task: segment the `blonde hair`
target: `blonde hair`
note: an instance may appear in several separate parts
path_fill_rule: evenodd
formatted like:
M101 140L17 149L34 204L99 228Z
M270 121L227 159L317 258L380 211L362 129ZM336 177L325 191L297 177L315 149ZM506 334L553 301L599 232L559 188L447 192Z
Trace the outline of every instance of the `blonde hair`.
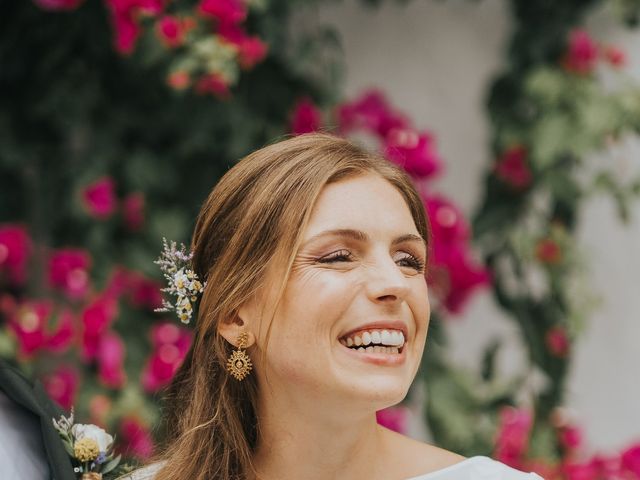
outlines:
M194 271L207 282L199 308L192 347L168 390L169 410L166 418L167 438L160 458L167 461L155 478L159 480L173 479L206 480L244 480L255 475L251 458L258 441L258 425L255 412L258 387L254 374L239 383L226 372L225 365L233 347L217 332L218 322L236 318L238 309L256 293L270 266L279 265L284 271L279 287L280 297L287 283L289 272L316 199L325 185L358 175L377 174L391 183L404 196L419 234L428 241L429 229L422 201L407 175L384 159L344 139L326 134L307 134L282 141L258 150L241 160L221 178L202 206L192 239Z

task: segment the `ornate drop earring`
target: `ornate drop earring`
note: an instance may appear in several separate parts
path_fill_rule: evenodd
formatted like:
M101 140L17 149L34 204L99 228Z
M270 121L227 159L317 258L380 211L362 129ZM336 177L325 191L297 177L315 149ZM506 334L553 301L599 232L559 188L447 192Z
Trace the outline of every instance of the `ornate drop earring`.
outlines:
M248 333L243 332L238 335L237 344L238 342L238 350L234 350L227 360L227 369L233 377L235 377L238 381L242 381L247 376L251 370L252 366L250 358L243 349L247 348Z

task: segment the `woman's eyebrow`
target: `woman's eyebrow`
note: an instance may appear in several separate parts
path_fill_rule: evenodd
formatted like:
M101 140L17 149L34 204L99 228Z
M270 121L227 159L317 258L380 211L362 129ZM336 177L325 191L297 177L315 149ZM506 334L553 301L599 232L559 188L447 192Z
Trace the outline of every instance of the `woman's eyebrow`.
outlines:
M352 239L361 242L365 242L370 240L370 236L365 232L353 229L334 229L323 231L313 236L304 242L303 246L304 246L322 237L329 236L338 236ZM392 241L392 245L394 245L408 241L416 241L426 246L425 240L420 236L413 234L405 234L396 238Z

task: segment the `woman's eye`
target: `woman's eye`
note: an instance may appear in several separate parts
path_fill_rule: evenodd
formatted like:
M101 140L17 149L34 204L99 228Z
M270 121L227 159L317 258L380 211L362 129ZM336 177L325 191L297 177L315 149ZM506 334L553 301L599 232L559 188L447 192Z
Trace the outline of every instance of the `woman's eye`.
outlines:
M347 250L339 250L323 257L317 260L320 263L330 263L350 261L352 260L352 254Z
M412 268L418 272L423 273L425 269L425 264L422 260L411 254L407 253L396 261L401 266Z

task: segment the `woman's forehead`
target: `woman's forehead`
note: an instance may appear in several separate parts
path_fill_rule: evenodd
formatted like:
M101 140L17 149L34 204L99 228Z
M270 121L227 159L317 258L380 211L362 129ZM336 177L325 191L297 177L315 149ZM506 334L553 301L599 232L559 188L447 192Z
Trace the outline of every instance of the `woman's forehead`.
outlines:
M413 217L405 199L395 186L383 178L377 175L369 174L342 180L325 186L319 196L313 209L303 237L303 243L327 230L351 230L367 232L388 231L399 234L417 233Z

